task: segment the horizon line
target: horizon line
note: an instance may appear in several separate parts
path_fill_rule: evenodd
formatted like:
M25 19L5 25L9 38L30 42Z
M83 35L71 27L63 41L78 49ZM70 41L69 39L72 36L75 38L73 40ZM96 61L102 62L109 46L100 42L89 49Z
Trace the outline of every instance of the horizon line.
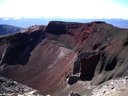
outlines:
M52 17L43 16L41 17L0 17L1 18L4 20L11 20L9 19L13 20L26 19L42 19L40 18L47 19L117 19L128 20L128 18L104 18L106 17L100 18L73 18L60 16L56 16Z

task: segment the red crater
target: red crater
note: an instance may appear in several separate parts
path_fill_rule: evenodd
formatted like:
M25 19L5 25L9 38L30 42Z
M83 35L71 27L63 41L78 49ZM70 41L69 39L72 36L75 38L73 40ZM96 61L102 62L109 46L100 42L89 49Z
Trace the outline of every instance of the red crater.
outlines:
M123 76L127 76L125 75L128 74L127 67L128 69L127 63L128 59L127 58L127 49L128 49L127 45L128 39L127 40L128 33L128 29L120 29L113 26L100 21L88 23L65 22L57 21L52 21L46 26L41 25L37 26L32 26L19 32L8 35L2 36L0 38L0 61L1 59L0 68L0 75L5 77L10 78L20 83L24 84L37 90L44 95L50 94L52 96L67 96L69 93L69 91L80 90L78 91L82 92L86 90L76 82L72 85L68 85L67 81L70 77L74 78L75 76L80 74L80 80L84 81L89 80L92 84L96 85L111 79ZM78 70L73 74L74 69ZM70 86L74 86L73 88Z

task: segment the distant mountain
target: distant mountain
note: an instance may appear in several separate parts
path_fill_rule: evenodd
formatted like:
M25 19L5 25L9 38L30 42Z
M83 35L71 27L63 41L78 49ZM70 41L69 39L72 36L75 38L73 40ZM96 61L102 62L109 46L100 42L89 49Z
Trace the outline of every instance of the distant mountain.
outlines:
M2 24L1 26L0 24L0 35L4 35L13 33L23 30L24 28L14 26Z
M5 24L10 25L17 26L25 28L29 27L33 25L47 25L49 21L59 21L74 22L82 22L83 23L97 21L104 21L109 24L111 24L117 27L122 28L127 28L128 30L128 20L120 19L78 19L64 18L59 17L53 18L47 18L41 17L43 18L25 18L17 19L9 18L11 19L0 18L0 24Z

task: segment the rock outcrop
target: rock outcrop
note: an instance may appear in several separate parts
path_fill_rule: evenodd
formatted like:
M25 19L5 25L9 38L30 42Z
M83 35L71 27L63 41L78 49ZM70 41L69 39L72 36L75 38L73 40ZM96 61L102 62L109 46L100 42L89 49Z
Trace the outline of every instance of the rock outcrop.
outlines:
M20 84L15 81L14 81L10 79L5 78L0 76L0 96L42 96L38 91L31 88L25 85Z
M46 26L40 25L31 27L19 32L4 36L0 36L0 58L1 62L0 66L1 70L0 74L5 77L10 78L20 83L24 84L33 88L40 92L44 95L50 94L52 96L64 96L68 95L71 91L78 92L82 95L83 94L91 94L91 89L86 89L86 85L89 86L89 84L93 85L97 85L109 80L127 76L128 72L127 70L128 66L127 64L128 58L127 59L128 41L128 29L120 29L104 22L96 21L97 22L85 23L62 22L60 21L52 21Z
M126 77L124 78L117 79L113 80L110 80L100 85L93 87L92 96L127 96L128 92L127 90L128 86L128 79L127 81L128 78Z

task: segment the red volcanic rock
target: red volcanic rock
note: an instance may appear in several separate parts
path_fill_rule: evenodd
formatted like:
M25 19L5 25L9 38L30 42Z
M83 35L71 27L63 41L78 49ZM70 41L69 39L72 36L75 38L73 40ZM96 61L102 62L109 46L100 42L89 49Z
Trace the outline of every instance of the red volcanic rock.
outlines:
M105 22L94 22L85 24L81 23L69 22L70 23L57 21L53 21L49 23L47 27L47 32L53 34L57 35L57 36L58 37L59 37L58 35L61 35L67 34L70 36L68 37L73 36L69 39L71 40L71 38L75 39L77 43L78 42L81 44L85 43L90 37L92 33L93 31L94 33L94 28L95 24L103 23ZM56 37L51 37L53 38L51 39L55 39ZM58 40L62 38L61 36L60 38L58 38ZM66 41L63 43L67 43ZM69 41L68 39L67 41Z
M79 74L81 80L90 80L92 84L96 85L106 81L112 79L119 77L125 76L128 74L127 69L128 68L127 64L128 58L127 60L128 30L126 29L120 29L112 26L103 22L82 23L68 22L52 21L46 26L33 26L26 29L20 32L0 37L0 58L1 62L0 66L1 70L0 74L5 77L10 78L20 83L25 84L39 91L44 95L50 94L52 96L64 96L68 95L69 91L77 90L86 92L83 86L78 85L77 80L79 80ZM67 79L71 81L71 82L67 88ZM70 86L72 83L74 87Z

